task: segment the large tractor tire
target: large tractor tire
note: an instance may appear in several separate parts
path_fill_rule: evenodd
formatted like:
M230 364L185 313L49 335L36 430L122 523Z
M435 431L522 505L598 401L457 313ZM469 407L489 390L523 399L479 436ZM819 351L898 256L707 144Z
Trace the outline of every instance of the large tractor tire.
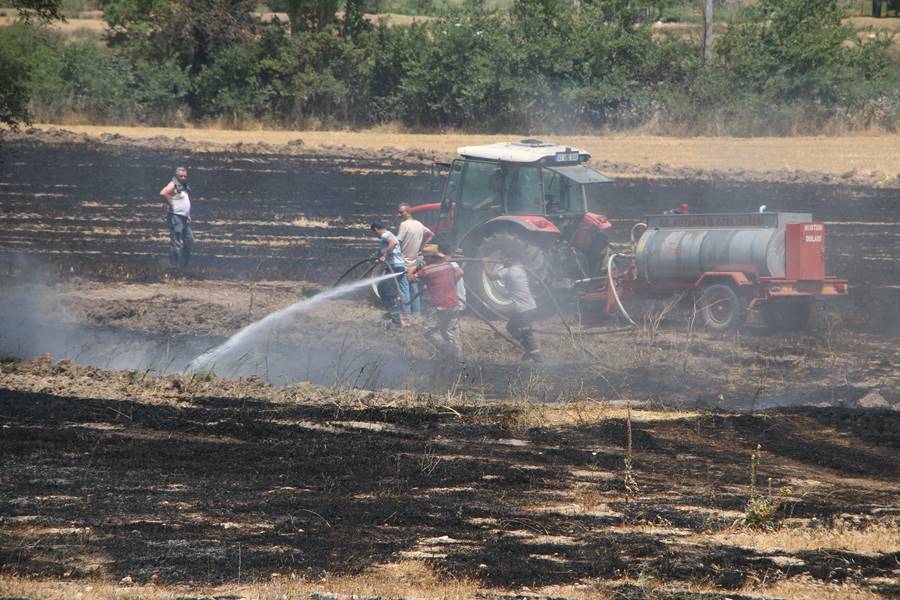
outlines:
M769 332L775 334L795 332L804 329L810 320L812 304L811 299L804 297L800 298L789 298L766 301L762 308L762 313Z
M732 286L725 284L714 284L704 288L699 300L698 307L704 324L707 329L720 332L736 330L745 323L748 313L746 301L740 296Z
M532 292L536 297L540 294L542 286L540 282L548 279L550 268L546 255L539 247L529 240L504 232L488 235L475 248L475 257L500 261L506 253L510 252L521 259L529 274ZM487 276L481 263L467 263L465 270L467 290L474 292L467 299L470 303L474 302L486 309L486 318L507 318L512 314L513 306L508 293L501 282L492 280Z

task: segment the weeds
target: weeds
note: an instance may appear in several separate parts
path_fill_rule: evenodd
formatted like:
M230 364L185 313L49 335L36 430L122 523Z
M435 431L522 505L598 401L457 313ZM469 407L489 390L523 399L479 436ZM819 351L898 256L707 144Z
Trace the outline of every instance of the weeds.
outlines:
M431 476L440 464L443 459L434 451L432 442L429 439L426 443L420 458L420 473L425 476Z
M623 480L625 489L625 499L626 503L639 494L640 490L633 476L633 458L632 454L633 448L631 407L627 404L626 423L626 450L624 460Z
M761 450L761 446L759 443L751 456L750 483L750 495L745 510L745 514L742 521L744 525L753 529L766 530L772 530L777 529L780 520L779 511L786 498L790 497L794 491L789 487L783 487L777 494L773 494L772 483L772 478L768 477L768 492L764 495L760 494L757 487L757 480Z
M508 380L508 394L515 399L509 411L503 411L497 424L502 429L515 433L521 433L546 422L546 417L548 409L546 403L552 393L552 382L538 370L528 369L527 377L518 372L516 377Z

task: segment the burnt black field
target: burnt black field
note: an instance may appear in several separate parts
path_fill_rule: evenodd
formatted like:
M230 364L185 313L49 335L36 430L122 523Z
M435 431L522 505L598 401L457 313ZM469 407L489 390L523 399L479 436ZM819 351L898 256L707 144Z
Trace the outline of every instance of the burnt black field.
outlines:
M365 225L377 218L391 221L397 202L423 203L439 199L431 189L429 165L322 156L289 156L165 151L86 144L48 144L14 140L0 146L0 273L11 275L21 271L22 257L30 257L58 276L106 280L153 281L166 273L167 234L158 193L178 164L190 169L196 242L192 264L195 275L203 278L303 280L331 284L348 265L371 252L375 244ZM631 225L642 217L687 202L695 212L755 211L763 203L771 210L805 211L828 223L828 274L850 278L853 287L876 295L881 308L896 307L900 282L900 194L897 190L831 185L621 179L609 185L606 205L594 208L612 219L614 241L625 242ZM305 226L301 218L328 222L328 226Z
M391 222L397 202L436 202L427 165L317 156L313 157L149 151L145 149L105 149L83 144L48 145L25 142L4 143L0 165L0 244L4 255L20 252L84 277L139 279L158 276L165 263L166 243L152 238L166 235L158 193L178 164L190 168L196 246L193 266L201 276L228 278L260 277L330 282L346 264L371 252L374 243L365 226L377 218ZM850 277L854 284L899 285L900 193L896 191L846 186L623 179L610 184L607 204L594 209L607 215L614 224L613 240L624 241L633 222L687 201L695 212L755 211L764 203L770 210L805 211L828 223L829 273ZM300 217L331 222L329 227L304 227L290 223Z

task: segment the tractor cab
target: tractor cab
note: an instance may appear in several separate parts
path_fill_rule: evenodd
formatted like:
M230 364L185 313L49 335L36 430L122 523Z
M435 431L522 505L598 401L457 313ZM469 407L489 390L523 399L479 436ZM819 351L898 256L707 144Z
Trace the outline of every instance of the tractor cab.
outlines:
M610 179L582 164L591 158L588 153L569 147L535 140L459 148L460 159L453 160L439 211L438 230L449 234L457 244L463 244L479 226L500 216L519 217L540 217L552 223L557 233L579 223L583 215L599 202L601 184L608 183Z
M417 217L435 232L437 240L450 243L467 257L488 259L491 265L510 255L521 257L532 278L540 281L543 288L565 282L600 280L605 268L608 244L605 231L610 226L605 216L590 212L591 207L602 205L603 188L612 180L584 165L591 158L588 153L573 147L529 139L523 141L464 147L458 150L460 157L450 164L441 202L417 206L413 210ZM472 291L473 299L494 314L509 314L513 304L502 286L484 273L482 265L469 264L466 270L467 289Z

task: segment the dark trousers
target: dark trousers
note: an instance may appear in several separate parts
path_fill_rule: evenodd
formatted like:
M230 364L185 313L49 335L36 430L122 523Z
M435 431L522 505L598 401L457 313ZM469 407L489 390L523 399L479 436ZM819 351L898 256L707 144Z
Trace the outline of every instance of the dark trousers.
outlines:
M520 313L514 313L507 323L506 327L511 336L522 344L527 354L534 354L540 352L532 329L532 324L537 313L536 309Z
M169 212L167 215L167 222L170 232L170 241L169 264L174 268L183 269L187 268L190 258L193 242L193 236L191 228L186 217Z

